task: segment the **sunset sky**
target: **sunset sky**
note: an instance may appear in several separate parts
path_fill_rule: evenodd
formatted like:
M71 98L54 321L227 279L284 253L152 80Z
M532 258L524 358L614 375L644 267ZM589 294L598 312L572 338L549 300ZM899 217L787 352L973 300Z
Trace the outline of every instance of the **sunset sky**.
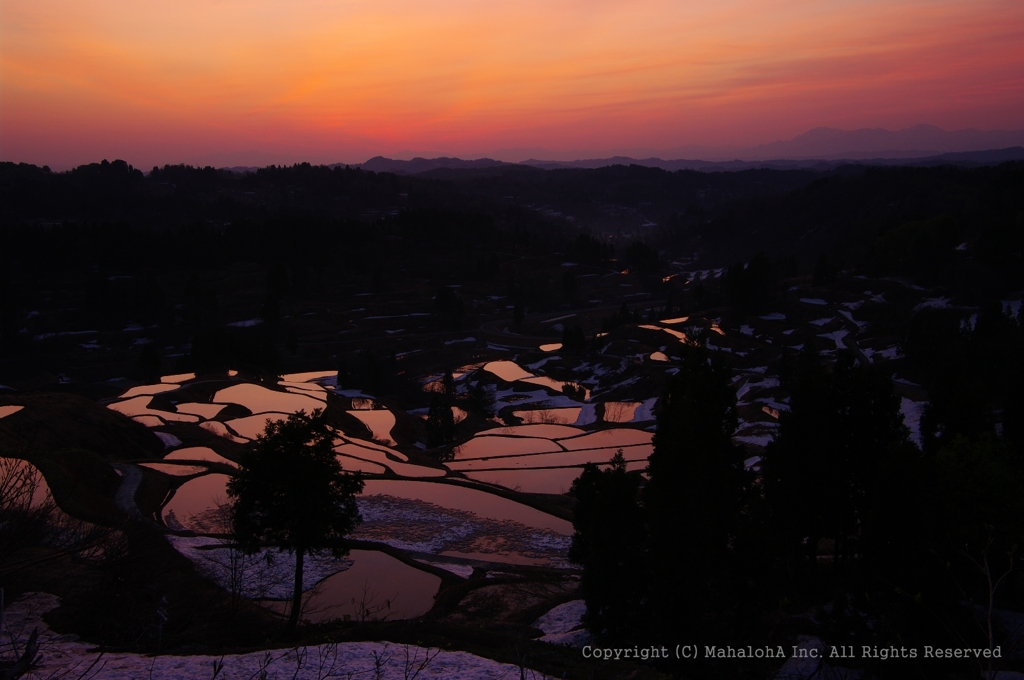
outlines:
M744 147L793 137L814 127L897 129L924 122L947 129L1024 129L1024 3L1019 0L674 0L432 0L176 0L172 2L5 0L0 4L0 160L64 166L120 157L139 167L181 162L237 165L291 162L361 162L372 156L451 155L519 160L530 156L565 157L693 150L691 146Z

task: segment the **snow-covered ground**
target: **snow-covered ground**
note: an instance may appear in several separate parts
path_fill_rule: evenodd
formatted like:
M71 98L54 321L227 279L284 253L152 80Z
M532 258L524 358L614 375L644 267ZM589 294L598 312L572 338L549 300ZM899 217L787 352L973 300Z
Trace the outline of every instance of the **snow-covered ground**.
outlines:
M565 645L576 648L581 648L592 641L592 636L583 627L583 618L586 613L586 606L584 600L574 600L557 606L539 618L532 626L546 633L539 640L546 642Z
M148 656L130 653L96 653L92 645L79 641L75 635L59 635L51 631L41 616L60 605L57 596L44 593L30 593L12 603L5 611L5 637L0 643L0 656L8 657L20 654L33 629L38 630L40 659L37 667L23 678L30 680L67 677L112 680L189 680L215 677L219 680L250 680L259 676L272 680L313 680L365 678L397 679L414 677L475 680L520 678L520 668L463 652L454 652L383 642L341 643L283 649L273 649L237 655ZM525 676L532 680L550 677L525 669ZM214 674L219 665L223 670Z
M282 552L275 549L264 549L253 555L246 555L232 548L229 541L205 537L183 537L168 535L168 539L177 551L189 558L196 566L197 571L229 591L238 589L243 596L252 599L287 599L291 597L295 568L295 553ZM350 567L353 561L343 558L334 558L329 552L322 555L310 555L305 558L303 580L304 590L310 590L325 578Z
M860 680L864 675L863 671L833 666L827 663L828 652L821 640L816 637L800 635L797 647L802 651L790 657L775 675L775 680L806 680L810 678L820 678L832 680Z
M421 553L439 554L447 553L480 555L477 559L499 562L518 562L521 557L555 567L568 567L567 557L571 537L550 530L532 527L510 520L499 521L461 510L441 507L428 502L384 495L362 496L358 502L363 521L353 534L354 538L384 543L400 549Z
M920 425L921 418L927 405L927 402L921 401L914 401L904 397L901 400L901 411L904 417L904 423L910 431L910 438L918 447L922 447L922 441Z

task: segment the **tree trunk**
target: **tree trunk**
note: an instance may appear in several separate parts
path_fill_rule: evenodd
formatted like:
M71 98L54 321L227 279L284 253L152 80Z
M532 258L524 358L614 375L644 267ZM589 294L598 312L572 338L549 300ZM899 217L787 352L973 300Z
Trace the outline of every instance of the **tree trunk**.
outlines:
M304 550L301 548L296 548L296 568L294 582L294 589L292 605L288 626L289 631L294 631L297 626L301 609L304 557Z

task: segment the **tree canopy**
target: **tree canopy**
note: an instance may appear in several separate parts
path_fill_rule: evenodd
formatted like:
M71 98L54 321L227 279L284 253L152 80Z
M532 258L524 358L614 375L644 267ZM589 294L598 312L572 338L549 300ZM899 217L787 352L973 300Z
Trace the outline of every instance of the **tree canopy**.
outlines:
M297 624L301 601L303 559L306 554L329 550L337 557L348 553L345 538L360 520L355 498L362 490L363 482L358 474L346 473L333 450L334 435L327 425L321 410L317 409L309 417L302 411L291 415L286 421L268 421L264 433L257 437L254 447L241 459L238 474L227 484L227 494L234 500L233 529L236 539L245 550L252 552L267 544L297 555L293 604L289 624L293 628Z

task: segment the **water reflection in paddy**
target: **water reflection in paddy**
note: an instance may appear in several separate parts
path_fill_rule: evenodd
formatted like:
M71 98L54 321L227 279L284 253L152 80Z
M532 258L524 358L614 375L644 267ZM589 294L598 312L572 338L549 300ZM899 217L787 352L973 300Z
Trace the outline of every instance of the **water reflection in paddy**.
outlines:
M223 404L211 404L191 402L183 402L175 405L176 410L180 413L190 414L199 416L205 419L212 419L227 406Z
M160 380L163 383L180 383L195 379L195 373L181 373L183 374L178 374L162 376Z
M0 407L0 419L11 415L23 409L25 407L21 405L5 405Z
M609 448L630 446L640 444L650 444L653 440L653 433L629 428L614 428L616 429L600 430L577 437L559 440L559 444L570 450L593 448Z
M279 387L284 387L287 391L298 394L305 394L321 400L326 400L327 389L315 383L298 383L285 381L281 381L277 383Z
M231 433L224 424L218 421L208 421L200 423L200 427L221 437L232 441L236 443L246 443L246 440Z
M245 407L254 413L276 412L281 413L294 413L303 409L309 415L313 410L324 408L324 402L304 394L297 394L272 390L259 385L245 383L235 385L218 391L214 396L213 401L220 403L235 403Z
M254 439L264 432L268 421L280 421L288 419L288 415L284 413L262 413L260 414L229 420L224 423L240 436L250 439Z
M583 407L571 408L573 407L566 408L540 409L513 411L513 415L522 420L524 424L553 424L572 425L578 421Z
M352 550L349 556L353 561L352 566L327 578L303 596L302 619L315 623L348 617L353 620L376 619L406 619L418 617L430 610L441 583L439 577L411 566L384 553L376 551ZM283 614L287 612L290 602L265 601L264 605Z
M130 417L147 415L159 417L166 421L170 421L194 423L200 420L197 416L154 409L149 407L152 400L152 396L139 396L127 400L115 402L108 405L109 408Z
M181 527L202 530L202 525L208 521L208 515L219 506L227 502L226 485L230 477L224 474L208 474L188 481L178 488L168 502L164 505L161 515L168 526L174 528Z
M306 372L281 375L281 380L294 383L306 383L315 380L319 380L336 377L338 371L315 371L311 372Z
M586 431L578 428L561 425L539 424L524 425L494 428L480 432L476 436L492 436L496 435L505 436L538 437L554 439L558 438L571 437L584 434Z
M362 447L374 449L388 454L393 457L406 463L409 459L407 455L395 449L367 440L351 437L338 437L337 441L353 443Z
M204 461L218 463L234 467L238 467L237 463L226 458L217 453L208 447L187 447L173 451L165 456L163 460L189 460Z
M447 464L448 469L462 473L468 478L531 493L565 493L582 468L586 463L608 463L619 449L633 467L643 468L653 449L651 432L627 428L618 428L588 432L577 428L555 425L525 425L506 428L498 428L481 433L455 450L455 459ZM546 437L509 436L509 435L542 434ZM632 404L634 411L640 404ZM537 468L559 468L542 470Z
M466 552L465 551L442 551L439 555L489 562L502 562L507 564L520 565L536 565L545 566L550 564L550 560L546 558L531 557L507 552L496 553L480 552Z
M391 436L391 431L396 423L396 419L393 413L385 409L378 409L376 410L351 410L347 412L365 424L370 430L374 439L385 444L394 445L395 443Z
M44 476L36 466L29 462L21 459L0 457L0 494L10 506L18 505L31 493L30 507L38 507L45 503L50 494L50 490Z
M659 326L645 324L638 327L645 329L661 331L669 334L684 342L688 341L685 333L668 328L664 328Z
M460 471L491 469L579 466L589 463L600 463L610 461L617 451L621 450L626 460L646 460L654 450L651 444L621 446L614 448L596 448L527 455L518 455L453 461L447 464L450 469Z
M514 362L505 360L490 362L484 365L483 370L490 372L499 378L507 382L512 382L523 379L534 378L534 375L523 369Z
M168 463L140 463L139 466L143 467L174 476L189 476L209 471L207 467L201 466Z
M128 399L140 396L150 396L179 389L181 385L172 383L170 384L159 384L143 385L131 388L119 396L120 399Z
M478 436L460 445L454 449L454 459L459 460L491 456L516 455L562 451L563 449L549 439L526 437L508 437L496 436L482 437Z
M339 454L336 457L341 465L343 470L347 472L356 472L370 474L384 474L388 471L385 467L376 463L362 459Z
M568 384L564 381L556 380L546 376L539 376L521 380L520 382L524 383L535 384L549 389L558 393L562 393L564 385ZM584 399L589 399L591 394L589 388L584 388L585 392Z
M512 520L530 527L548 529L567 536L573 533L572 524L567 521L506 498L483 491L451 484L405 480L366 480L363 496L378 494L418 500L444 507L473 513L479 516L497 520Z
M623 423L632 421L635 415L637 408L640 406L640 402L605 402L604 409L603 421L608 422Z
M446 470L416 465L392 460L382 451L365 447L352 443L346 443L333 448L335 452L379 464L387 467L400 476L417 477L426 477L445 476ZM383 468L373 471L379 473L386 472ZM345 468L349 469L344 463Z
M515 489L529 493L561 494L570 490L573 481L582 473L582 468L551 468L547 469L528 469L466 472L466 476L472 479ZM645 469L647 465L647 460L627 462L626 468L631 471Z
M159 427L165 425L164 421L157 416L147 415L142 415L140 416L133 416L132 419L136 422L150 428L155 427Z

